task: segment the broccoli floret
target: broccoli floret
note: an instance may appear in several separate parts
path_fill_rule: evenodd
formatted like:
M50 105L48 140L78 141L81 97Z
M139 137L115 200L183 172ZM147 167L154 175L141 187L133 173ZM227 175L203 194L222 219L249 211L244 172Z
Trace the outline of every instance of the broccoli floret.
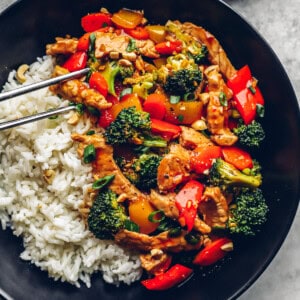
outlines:
M226 162L219 157L213 164L209 172L209 180L213 185L220 186L221 188L226 190L228 187L237 186L243 186L251 188L256 188L260 186L262 182L262 179L260 175L252 176L254 175L247 175L241 172L237 169L231 164Z
M152 153L146 153L148 154L143 154L138 157L128 161L124 158L118 158L115 160L126 178L132 183L140 189L148 192L151 188L155 188L157 185L157 170L160 163L162 157L156 154Z
M134 72L134 68L133 65L129 65L131 66L119 66L120 71L119 74L122 79L124 79L132 76Z
M116 119L106 128L104 135L108 144L115 145L126 144L126 143L139 145L143 145L149 147L167 147L167 142L160 137L151 135L151 122L149 113L142 111L138 111L135 106L123 109L118 115Z
M133 66L127 66L129 67L124 66L120 66L117 61L111 61L106 64L105 69L101 73L106 80L108 84L108 92L112 95L116 96L115 87L115 82L117 77L120 76L122 80L123 79L133 76L134 70Z
M204 45L202 45L198 52L197 52L193 54L191 52L191 55L194 60L196 64L202 64L206 61L208 53L207 47Z
M88 218L88 225L89 229L97 238L102 239L114 239L113 235L125 226L125 221L128 219L125 213L123 208L117 201L117 194L108 189L104 189L99 192L94 201L89 213Z
M162 158L161 156L154 154L143 154L134 162L133 167L133 169L137 175L137 177L135 185L139 188L143 190L149 190L157 186L157 170L159 165Z
M174 22L172 21L168 21L166 25L167 30L173 33L177 38L183 42L185 46L184 49L187 49L187 54L193 59L196 64L203 64L206 60L208 52L206 45L200 43L190 35L183 32L179 26Z
M253 163L253 167L251 168L246 168L243 170L242 171L244 174L254 176L259 177L263 176L261 174L261 169L262 169L260 164L256 159L252 159Z
M239 143L245 146L250 147L259 147L264 139L265 137L265 133L263 128L260 123L255 120L254 121L248 125L243 124L245 123L239 123L238 127L232 130L238 137Z
M196 69L182 69L172 73L167 76L166 81L163 86L166 92L173 95L178 95L182 96L188 94L193 93L196 89L199 84L202 80L202 74L200 70Z
M235 203L231 205L230 210L230 215L227 226L230 232L239 234L248 235L255 235L259 231L259 227L266 222L266 218L268 211L268 207L265 201L262 191L259 189L254 189L243 188L240 192L235 198Z
M106 80L108 84L108 92L112 95L116 96L115 87L115 80L117 76L120 72L120 68L117 62L118 61L112 61L107 63L103 72L101 72L101 73Z

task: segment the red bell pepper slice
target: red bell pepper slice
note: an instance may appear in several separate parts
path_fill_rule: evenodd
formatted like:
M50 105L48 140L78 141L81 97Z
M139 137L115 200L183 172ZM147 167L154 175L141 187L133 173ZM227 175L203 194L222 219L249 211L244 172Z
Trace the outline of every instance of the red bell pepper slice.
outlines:
M110 110L104 110L100 112L102 113L101 114L98 120L98 125L103 128L107 128L114 120L114 116L111 114Z
M170 140L175 138L178 137L181 132L181 128L179 126L160 120L153 118L151 118L151 130L152 132L160 135L164 138Z
M179 217L178 221L180 222L181 226L187 226L187 232L191 231L194 225L195 218L197 214L197 209L202 197L204 186L199 182L195 180L191 180L184 185L184 186L175 197L175 202L176 206L179 211Z
M169 270L162 274L160 274L151 279L147 279L140 282L149 290L165 290L175 286L187 279L193 272L193 270L180 264L176 264L169 269Z
M97 72L93 72L91 76L90 75L89 83L90 87L96 90L100 93L105 97L107 96L108 92L108 84L106 80L101 73Z
M236 105L236 107L240 114L243 120L246 125L250 124L256 117L256 104L264 105L264 99L260 90L257 86L252 86L253 82L253 78L250 69L248 65L246 65L239 70L238 70L236 74L231 78L227 82L228 87L233 91L234 98Z
M181 52L182 48L182 42L178 40L174 41L168 41L157 44L155 46L156 51L160 54L165 55L171 55L175 52L177 53Z
M207 246L202 249L196 256L193 261L193 263L202 266L208 266L214 264L225 256L229 250L228 248L226 251L222 250L222 247L227 244L231 243L232 246L232 241L225 237L217 239Z
M131 29L125 29L125 32L134 38L140 40L145 40L149 38L149 32L144 27L138 26L138 27Z
M162 120L164 117L166 113L166 104L165 106L166 101L166 97L162 94L157 94L153 93L155 94L150 94L146 99L143 104L143 110L149 113L151 118Z
M194 149L192 153L191 154L191 169L195 171L196 173L201 174L210 169L213 163L214 159L218 158L222 156L221 147L219 146L212 145L206 147L200 146Z
M162 266L161 264L157 270L156 268L154 275L157 275L165 273L169 268L172 262L172 257L171 255L169 256L168 257L164 263L162 263Z
M237 72L234 76L227 81L227 85L233 92L235 94L239 93L242 90L247 86L248 82L252 80L252 77L250 69L248 65L246 65L239 70Z
M98 29L112 25L111 17L109 14L98 12L100 13L95 13L89 14L81 18L81 25L82 27L85 32L90 32L95 31Z
M86 33L78 39L77 50L80 51L88 51L89 45L90 40L89 42L90 33Z
M257 104L264 105L265 103L263 96L258 86L257 86L254 88L255 92L254 96L256 103Z
M229 146L227 147L223 147L222 149L222 153L223 157L226 162L230 163L240 170L244 170L246 168L252 168L253 166L253 161L249 153L237 147L233 146Z
M234 96L236 107L240 114L243 120L246 125L250 124L255 118L256 116L256 103L255 94L252 93L249 89L250 88L244 88L244 89Z
M63 67L67 69L68 71L73 72L79 70L80 70L86 67L88 56L85 52L81 51L79 51L71 55L63 65Z

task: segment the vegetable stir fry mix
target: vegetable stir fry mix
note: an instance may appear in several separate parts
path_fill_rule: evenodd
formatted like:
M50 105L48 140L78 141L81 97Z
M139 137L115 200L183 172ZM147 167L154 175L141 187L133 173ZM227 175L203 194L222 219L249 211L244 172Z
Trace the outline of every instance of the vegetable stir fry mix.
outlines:
M74 133L72 137L78 144L78 152L86 164L92 164L94 183L89 197L80 208L83 217L91 232L99 239L111 239L123 246L139 251L141 263L145 271L145 279L141 282L149 290L163 290L178 284L190 276L194 269L214 264L233 249L234 235L255 235L266 220L268 208L261 190L262 178L259 162L249 153L255 148L259 148L265 136L260 120L264 113L264 98L247 64L237 71L216 38L203 28L187 22L169 21L163 25L153 25L146 20L143 12L125 9L112 13L103 10L83 16L80 23L85 33L79 38L69 37L57 38L55 43L47 45L46 53L57 58L54 76L88 67L91 72L85 77L75 79L53 86L51 91L76 103L78 110L72 118L73 123L83 114L88 114L95 128L83 135ZM179 252L190 258L190 264L186 265L177 260Z

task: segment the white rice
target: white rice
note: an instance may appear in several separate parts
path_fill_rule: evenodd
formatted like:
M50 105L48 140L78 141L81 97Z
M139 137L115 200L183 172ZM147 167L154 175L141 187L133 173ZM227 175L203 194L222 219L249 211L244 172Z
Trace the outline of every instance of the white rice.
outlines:
M66 281L80 287L80 282L84 282L87 286L91 286L91 274L100 270L105 281L117 285L123 282L128 284L139 279L141 275L140 261L137 256L124 250L111 241L104 241L94 238L87 229L78 211L79 206L83 199L92 180L91 167L81 162L76 153L76 147L70 137L71 132L85 133L91 126L89 120L84 118L75 126L68 125L67 121L70 115L62 115L52 121L48 119L0 132L0 224L3 230L10 227L15 235L23 237L24 251L19 255L23 259L29 261L44 270L56 280ZM0 104L0 122L17 118L56 107L69 105L67 101L63 101L49 92L47 88L9 100ZM53 68L53 62L51 58L46 56L31 65L29 70L26 74L26 84L50 78ZM4 90L14 89L20 85L15 79L15 70L10 74ZM42 175L45 170L55 170L55 178L51 184L47 184Z

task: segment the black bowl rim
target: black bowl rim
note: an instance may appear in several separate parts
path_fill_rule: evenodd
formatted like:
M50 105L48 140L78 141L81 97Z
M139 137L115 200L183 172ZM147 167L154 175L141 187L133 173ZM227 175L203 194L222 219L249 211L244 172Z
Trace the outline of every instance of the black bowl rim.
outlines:
M259 268L258 268L253 276L249 278L248 282L243 286L238 289L235 294L232 295L231 299L236 299L252 286L263 273L267 268L273 260L281 248L287 237L294 222L297 211L299 207L300 195L300 189L299 189L296 197L298 200L298 202L295 201L293 209L293 214L288 221L285 222L285 231L277 245L274 245L273 250L269 254L263 265ZM217 0L220 2L228 9L238 16L245 24L247 24L249 29L257 36L272 55L275 59L277 64L281 67L283 74L288 84L293 96L295 104L297 103L298 111L297 109L298 119L298 128L300 128L300 100L298 101L295 91L288 74L287 73L277 54L276 53L267 41L255 27L251 24L247 20L242 14L238 12L227 3L222 0ZM300 178L297 180L299 181L298 186L300 186Z

